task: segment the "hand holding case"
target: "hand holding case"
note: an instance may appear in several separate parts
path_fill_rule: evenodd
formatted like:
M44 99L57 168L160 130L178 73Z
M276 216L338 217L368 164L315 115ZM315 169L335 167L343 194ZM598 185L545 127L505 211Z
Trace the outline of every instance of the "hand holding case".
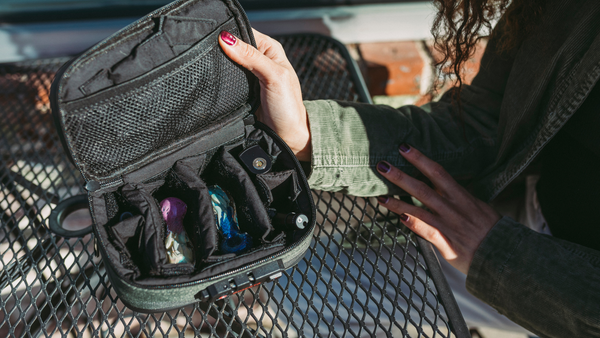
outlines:
M282 270L293 266L302 258L310 243L316 220L315 209L307 182L299 163L287 145L269 128L254 120L253 112L259 107L259 84L256 77L227 58L218 44L218 34L224 30L255 46L251 28L243 10L236 0L178 0L133 23L67 63L58 73L52 87L52 109L63 145L86 181L86 186L97 246L115 291L126 305L138 311L153 312L177 308L199 301L211 301L279 276ZM223 253L219 248L220 234L217 227L208 188L216 184L228 192L235 203L240 230L252 236L252 249L242 253ZM188 204L183 226L191 241L194 254L193 263L169 264L164 247L166 227L157 202L168 197L176 197ZM288 214L293 212L306 215L308 220L303 229L293 230L274 223L275 214ZM124 212L133 216L123 219Z

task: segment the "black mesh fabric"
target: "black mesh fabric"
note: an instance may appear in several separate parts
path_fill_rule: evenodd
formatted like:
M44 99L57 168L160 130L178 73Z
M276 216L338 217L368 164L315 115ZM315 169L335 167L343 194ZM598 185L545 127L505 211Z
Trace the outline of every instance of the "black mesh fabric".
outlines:
M226 58L225 54L216 46L200 59L191 62L181 69L174 71L147 84L118 96L111 100L69 112L65 120L65 129L70 138L78 160L86 165L86 171L102 177L133 163L159 149L206 127L225 116L224 112L231 112L242 106L248 99L249 88L246 72Z
M375 199L318 191L313 192L318 211L317 227L309 250L296 267L284 272L281 278L232 296L225 300L205 305L196 304L165 313L141 314L125 307L115 293L107 277L103 262L94 255L94 243L92 234L80 239L62 239L51 235L46 229L50 210L67 197L83 193L81 176L68 161L61 147L49 112L48 91L54 73L66 59L54 59L0 65L0 152L3 164L0 168L0 212L2 219L0 230L0 337L193 337L234 337L238 336L287 337L454 337L446 311L423 258L423 248L419 248L413 236L400 226L397 217L378 205ZM299 76L306 99L333 98L363 102L368 100L352 73L353 67L341 46L319 36L279 37Z

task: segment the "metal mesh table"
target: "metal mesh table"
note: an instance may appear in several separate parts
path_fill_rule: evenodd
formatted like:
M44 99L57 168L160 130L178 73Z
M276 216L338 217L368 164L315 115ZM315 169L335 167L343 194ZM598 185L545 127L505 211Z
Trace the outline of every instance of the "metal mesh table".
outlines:
M365 336L464 337L468 334L430 246L403 228L397 217L378 205L374 198L362 198L320 191L313 191L318 210L318 224L310 248L298 266L285 272L280 279L245 291L213 304L197 304L174 311L152 314L137 313L124 306L111 288L102 261L95 256L92 234L76 239L65 239L52 235L46 230L49 214L59 201L84 192L82 178L70 163L59 142L49 108L49 88L55 72L67 59L58 58L0 65L0 151L3 164L0 168L0 268L0 336L135 337L174 336L361 337ZM325 98L369 102L370 98L344 46L331 39L315 35L294 35L279 38L299 76L305 99Z

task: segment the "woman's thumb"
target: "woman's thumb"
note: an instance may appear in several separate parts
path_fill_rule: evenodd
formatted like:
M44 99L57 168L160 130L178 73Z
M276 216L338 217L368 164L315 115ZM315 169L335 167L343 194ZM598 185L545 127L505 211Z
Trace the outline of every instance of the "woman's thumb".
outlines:
M237 38L232 34L226 31L222 31L219 36L219 43L225 54L232 60L250 71L262 81L269 77L273 72L276 65L274 62L252 46Z

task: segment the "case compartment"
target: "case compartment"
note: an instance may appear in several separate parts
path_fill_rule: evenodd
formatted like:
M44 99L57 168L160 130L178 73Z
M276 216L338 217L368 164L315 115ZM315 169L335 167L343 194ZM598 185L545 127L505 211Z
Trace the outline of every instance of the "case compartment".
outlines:
M224 145L211 152L178 160L169 170L143 183L124 185L114 192L111 199L120 200L112 214L113 221L107 223L108 242L120 253L118 263L122 269L131 270L128 274L136 281L148 281L154 277L178 277L183 280L186 274L191 280L199 273L223 269L222 265L232 265L237 260L244 261L252 256L256 258L283 245L291 234L273 227L268 209L278 208L279 212L306 212L298 207L295 202L301 191L298 181L296 169L283 166L277 159L281 152L272 138L261 132L258 139L249 141L250 145L258 143L269 150L268 154L274 158L273 167L284 171L255 175L248 172L236 157L242 149L243 144ZM238 254L220 253L218 246L220 240L208 191L208 186L218 184L233 197L236 207L240 231L249 233L253 239L253 246L249 251ZM187 203L187 213L184 219L184 227L194 246L195 264L167 264L164 242L166 225L160 213L158 202L167 197L176 197ZM257 189L257 181L275 201L263 200ZM118 222L119 214L132 210L135 216ZM135 266L143 262L141 271Z

